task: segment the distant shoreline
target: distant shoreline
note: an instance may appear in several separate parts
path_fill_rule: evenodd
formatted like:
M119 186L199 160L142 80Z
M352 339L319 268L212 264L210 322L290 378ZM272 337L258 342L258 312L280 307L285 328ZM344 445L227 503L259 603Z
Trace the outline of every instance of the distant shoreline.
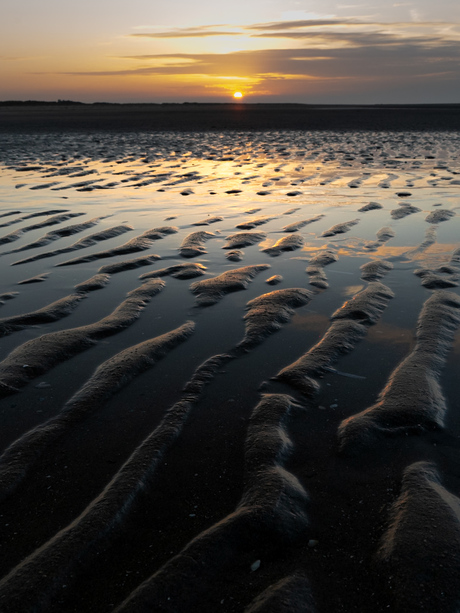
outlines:
M234 103L94 103L88 104L70 101L43 102L37 101L0 101L0 133L22 133L84 131L182 131L263 130L314 130L353 131L357 130L432 131L460 131L460 104L354 105L263 104Z

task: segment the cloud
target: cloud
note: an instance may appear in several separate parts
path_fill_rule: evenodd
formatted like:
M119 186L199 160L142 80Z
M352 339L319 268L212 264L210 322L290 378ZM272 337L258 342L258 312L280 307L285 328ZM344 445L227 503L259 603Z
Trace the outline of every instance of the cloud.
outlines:
M312 19L308 20L303 20L287 21L275 22L264 24L257 24L245 27L245 29L252 30L275 31L283 31L298 28L326 26L334 26L352 23L356 23L356 21L352 19Z
M211 53L203 54L157 54L127 57L123 58L150 64L148 65L116 70L77 72L68 72L64 74L92 76L169 75L191 75L195 74L255 76L260 77L273 73L326 78L351 77L377 77L390 74L411 78L414 74L425 73L429 67L429 74L450 72L459 73L460 47L455 43L441 43L436 39L416 39L412 41L397 41L392 39L384 44L372 34L365 37L352 38L356 46L323 48L302 48L251 50L222 54Z
M58 74L73 77L103 77L145 79L150 78L161 89L167 83L169 88L194 83L194 93L200 88L217 91L232 82L246 82L246 93L264 95L307 96L313 92L346 93L350 97L362 94L367 101L382 102L382 92L389 92L398 99L406 91L404 100L431 101L442 91L447 92L448 102L460 99L460 34L453 29L459 24L447 24L439 22L409 23L385 23L332 18L276 22L237 27L223 25L197 27L151 33L137 33L130 36L148 38L198 37L228 34L235 36L239 33L265 44L267 48L246 49L224 53L220 52L195 53L185 52L123 55L125 64L109 70L64 72ZM269 38L283 38L288 41L287 48L277 48ZM179 42L174 48L180 49Z
M188 38L218 36L233 36L242 34L239 29L238 31L230 30L210 29L213 28L226 27L224 26L203 26L197 27L175 29L166 31L139 33L130 34L129 37L142 38L152 38L156 39L167 38Z

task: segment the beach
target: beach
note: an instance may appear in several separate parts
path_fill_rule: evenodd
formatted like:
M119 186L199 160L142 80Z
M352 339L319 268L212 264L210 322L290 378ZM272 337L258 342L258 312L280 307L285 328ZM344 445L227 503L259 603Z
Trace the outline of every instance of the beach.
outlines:
M252 108L236 105L193 105L83 106L1 107L0 112L0 260L2 267L0 294L0 507L1 559L0 610L6 612L270 612L455 611L460 594L456 579L460 566L460 419L458 393L460 302L460 150L459 107L355 108Z

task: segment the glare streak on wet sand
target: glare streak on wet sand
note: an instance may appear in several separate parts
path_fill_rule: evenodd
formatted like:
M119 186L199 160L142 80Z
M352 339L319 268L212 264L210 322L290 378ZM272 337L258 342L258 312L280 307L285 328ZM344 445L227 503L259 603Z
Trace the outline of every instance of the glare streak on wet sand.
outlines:
M458 601L460 523L458 379L460 282L460 132L311 131L211 132L64 133L6 134L0 156L1 252L0 443L0 611L7 613L97 613L156 611L175 613L294 613L308 611L453 612Z

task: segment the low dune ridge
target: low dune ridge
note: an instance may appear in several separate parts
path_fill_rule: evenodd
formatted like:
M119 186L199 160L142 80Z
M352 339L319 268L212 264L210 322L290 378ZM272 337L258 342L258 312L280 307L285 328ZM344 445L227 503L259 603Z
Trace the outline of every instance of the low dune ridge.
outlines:
M267 247L261 250L264 253L266 253L272 257L276 257L280 255L286 251L292 251L300 248L304 245L304 241L303 237L297 234L292 234L294 235L285 236L279 239L271 247Z
M58 229L49 232L42 237L35 241L27 244L23 246L1 254L0 255L4 255L10 253L18 253L23 251L42 247L63 237L65 237L82 232L87 229L95 226L101 220L106 217L97 217L87 221Z
M205 218L197 222L193 222L192 225L197 226L208 225L222 221L223 221L223 217L221 216L211 216L206 218Z
M306 269L306 271L309 277L309 284L318 288L319 289L325 289L329 286L324 268L326 266L337 261L339 256L332 250L321 250L311 259Z
M390 213L393 219L397 220L405 217L409 215L417 213L421 211L421 209L409 203L401 202L397 204L400 204L399 208L393 209Z
M167 226L165 227L153 228L134 238L120 246L104 251L98 252L56 264L56 266L67 266L90 262L101 259L111 258L117 255L124 255L145 250L151 247L152 243L178 231L177 227Z
M190 258L199 256L206 253L204 245L205 242L216 236L214 233L205 231L198 231L190 234L184 239L180 247L179 251L181 256L185 258Z
M61 215L68 213L70 211L67 209L53 209L51 210L41 211L22 216L1 224L0 223L0 227L5 227L19 223L26 220L42 216ZM22 211L13 211L2 215L2 217L16 215L20 215Z
M139 279L147 279L165 276L171 276L178 279L189 279L204 275L205 273L206 267L199 263L184 263L182 264L177 264L169 267L146 273L141 274Z
M283 579L272 585L257 596L245 611L245 613L270 613L273 611L280 613L316 613L316 609L310 583L304 574L298 572Z
M133 230L133 227L125 224L113 227L83 238L68 247L63 248L49 252L40 253L12 263L12 265L17 265L24 264L46 258L53 257L60 254L67 253L92 246L100 242L114 238L126 232Z
M169 333L127 348L100 365L88 381L64 406L59 414L26 433L9 447L0 457L0 498L5 498L23 479L33 463L43 452L46 447L54 442L74 425L82 420L90 413L102 407L105 402L122 387L127 385L134 377L150 368L180 342L188 338L194 328L190 321L189 324Z
M289 224L283 227L282 230L285 232L295 232L302 228L323 218L325 216L321 214L314 217Z
M368 204L364 205L357 210L360 212L366 212L374 210L378 210L382 208L384 206L377 202L369 202Z
M347 222L343 222L338 224L336 224L327 230L323 232L321 236L325 237L329 237L348 232L353 226L359 223L359 219L355 219Z
M10 243L15 241L19 239L24 233L37 230L45 227L58 224L62 222L85 214L81 212L79 213L66 213L53 216L43 222L24 227L0 238L0 245Z
M1 382L4 386L3 393L8 390L13 393L27 384L30 380L43 374L61 362L86 349L93 346L97 340L118 332L127 327L137 319L150 298L160 292L166 284L157 278L128 293L126 299L108 316L93 324L46 334L25 343L10 353L4 361L0 363ZM77 302L86 295L81 287L78 294L62 301L58 301L58 305L50 305L44 309L24 316L20 323L13 324L22 328L36 323L42 315L55 318L62 312L63 316L67 315L70 308L74 307ZM94 290L92 282L85 292ZM7 331L12 324L7 322L5 326Z
M249 230L269 222L270 221L276 218L277 217L263 216L265 217L253 218L249 221L245 222L241 222L235 226L239 229L245 229Z
M389 588L393 592L393 610L400 612L417 612L422 609L432 611L456 611L460 597L460 590L456 578L460 570L460 499L445 488L436 465L429 462L417 462L404 469L400 494L390 510L388 527L382 538L376 555L379 571L385 573Z
M283 280L283 276L281 275L272 275L272 276L266 279L266 283L270 285L276 285L282 282Z
M75 286L75 290L79 293L83 293L84 294L92 291L96 291L106 286L110 282L111 274L98 273L92 277L80 283Z
M244 252L241 250L232 250L227 252L225 256L229 261L233 261L237 262L241 261L244 257Z
M393 269L393 263L383 260L373 260L364 264L360 268L361 272L361 278L367 281L377 281L385 276L389 271Z
M289 320L294 312L294 308L308 304L314 295L306 289L296 288L287 288L264 294L252 300L247 303L247 312L244 317L246 327L245 336L242 342L244 346L259 342Z
M224 272L216 277L193 283L189 288L196 297L196 301L199 306L210 306L216 303L224 297L228 293L245 289L252 279L262 271L271 267L267 264L261 264L257 265L252 265Z
M390 227L386 226L379 229L376 234L377 238L377 241L371 241L365 244L364 248L370 251L376 251L376 250L395 236L395 231Z
M389 288L378 282L374 282L357 294L350 300L345 302L331 317L332 322L325 334L320 341L296 361L278 372L275 379L287 383L300 391L307 396L317 393L320 388L319 377L330 369L342 355L349 353L359 341L365 336L368 326L375 324L388 302L395 295Z
M209 589L222 581L222 577L235 563L242 553L251 550L287 547L295 539L304 536L309 525L308 514L308 494L293 474L288 472L283 465L291 444L286 428L286 423L290 413L296 410L302 410L302 406L286 395L271 394L264 396L251 415L245 447L245 484L242 499L234 512L194 538L187 547L143 583L116 609L117 613L126 613L160 607L165 611L173 611L187 607L196 607L206 599Z
M338 429L338 437L341 450L353 452L356 448L370 444L378 436L384 434L404 434L444 427L444 418L447 408L439 381L440 373L451 345L454 334L460 324L460 298L453 293L440 290L435 292L425 303L419 317L416 338L416 344L413 350L392 373L376 404L362 412L343 421Z
M24 591L24 580L28 584L27 594L22 601L26 606L37 611L45 611L57 593L67 586L62 581L70 582L80 559L84 556L95 555L94 543L104 541L109 534L117 530L142 490L149 476L155 469L162 454L160 451L172 443L184 419L184 411L176 407L175 424L170 421L162 422L133 454L103 491L70 526L64 529L47 543L38 549L21 564L0 581L0 592L2 596L2 606L5 612L17 610L18 594ZM188 322L179 328L161 337L144 342L139 346L127 350L135 360L135 368L138 372L137 357L151 367L152 361L148 354L153 351L153 355L167 347L170 348L187 339L194 330L193 322ZM118 369L115 363L115 378L118 379ZM124 361L124 354L116 358ZM30 581L30 575L35 576L36 580ZM59 586L56 580L57 576L61 580ZM186 416L188 406L184 409Z
M429 289L443 289L457 287L458 285L459 271L446 275L442 275L428 269L415 269L414 274L422 279L421 285Z
M14 332L22 330L27 327L39 324L54 322L69 315L78 305L81 300L86 297L86 293L80 292L66 296L40 309L30 312L0 319L0 337L8 336Z
M447 220L455 216L455 212L450 210L442 209L438 209L435 211L433 211L426 216L425 221L429 223L439 223Z
M105 265L99 268L98 273L103 274L108 274L110 275L126 271L131 270L150 265L161 259L161 256L154 254L148 254L140 257L115 263Z
M256 244L260 242L266 238L266 233L259 233L244 232L230 235L226 238L227 243L221 248L226 249L231 249L242 248Z
M43 273L20 281L18 281L17 285L24 285L33 283L37 283L44 282L48 278L50 273Z
M17 292L8 292L0 294L0 305L5 303L6 302L15 298L15 297L20 294Z

